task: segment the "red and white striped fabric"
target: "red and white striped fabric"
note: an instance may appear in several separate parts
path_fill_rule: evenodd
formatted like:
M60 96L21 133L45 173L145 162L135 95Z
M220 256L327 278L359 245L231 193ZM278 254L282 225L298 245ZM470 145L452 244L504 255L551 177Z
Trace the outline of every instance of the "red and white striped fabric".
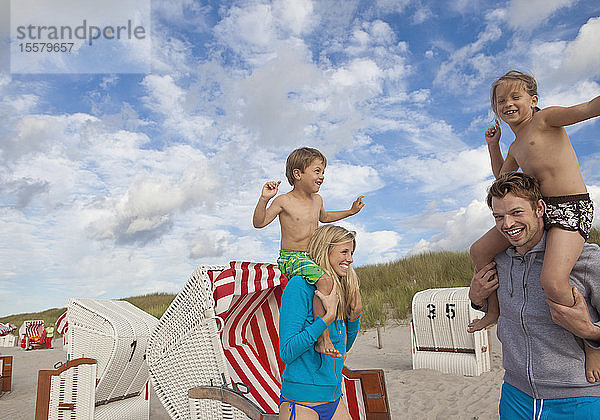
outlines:
M9 323L7 324L0 323L0 336L3 336L8 334L16 329L16 326L13 325Z
M25 336L28 337L41 337L44 331L44 321L42 320L33 320L29 321L25 321Z
M68 331L67 312L66 310L62 315L59 316L55 323L57 333L63 335Z
M233 383L249 385L249 398L267 412L278 412L278 405L282 374L285 366L279 355L278 326L282 292L288 282L276 265L263 263L231 262L230 267L213 278L214 273L208 272L213 285L216 315L222 318L224 322L221 337L224 353L228 361ZM345 392L344 398L354 420L366 419L360 381L344 378ZM245 386L239 386L238 391L245 391Z

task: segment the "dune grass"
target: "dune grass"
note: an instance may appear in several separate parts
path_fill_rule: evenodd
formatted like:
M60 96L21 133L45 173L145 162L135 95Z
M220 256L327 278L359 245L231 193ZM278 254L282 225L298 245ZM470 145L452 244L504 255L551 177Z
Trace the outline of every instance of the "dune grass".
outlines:
M408 257L389 263L362 266L356 268L361 284L361 294L363 301L363 313L361 319L361 328L372 328L379 322L382 326L392 319L399 320L407 318L410 314L412 298L416 292L432 288L468 286L472 277L473 267L468 252L445 252L427 253ZM176 295L162 292L145 295L123 298L134 305L158 318L164 313ZM63 308L53 308L42 312L11 315L0 318L0 322L14 324L19 328L25 320L43 319L46 326L55 323L57 318L67 309ZM600 244L600 229L595 228L590 232L589 242Z
M390 319L406 319L410 313L412 298L416 292L431 288L469 286L472 275L473 269L470 257L466 252L444 252L420 254L389 263L358 267L356 270L361 282L361 294L363 301L363 313L361 319L361 327L366 328L374 327L378 321L382 326Z

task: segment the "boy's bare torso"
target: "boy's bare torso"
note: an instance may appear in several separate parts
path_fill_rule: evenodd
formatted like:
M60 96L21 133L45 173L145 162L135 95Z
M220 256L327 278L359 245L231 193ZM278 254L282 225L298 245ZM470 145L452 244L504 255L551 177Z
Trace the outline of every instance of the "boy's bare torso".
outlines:
M322 198L317 194L312 194L304 198L297 197L290 192L278 197L282 210L279 215L279 219L281 230L281 249L288 250L306 251L308 246L309 240L313 232L317 229L320 215L323 205Z
M535 113L529 123L520 129L516 138L510 147L509 152L523 172L536 178L540 181L542 195L547 197L587 193L587 190L581 174L577 157L565 130L563 127L551 127L546 124L543 117L544 110Z

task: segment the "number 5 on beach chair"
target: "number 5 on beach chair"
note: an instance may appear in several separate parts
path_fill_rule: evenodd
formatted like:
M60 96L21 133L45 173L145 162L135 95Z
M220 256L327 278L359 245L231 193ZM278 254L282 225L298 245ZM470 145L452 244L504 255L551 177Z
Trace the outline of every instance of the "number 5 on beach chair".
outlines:
M232 261L229 266L199 266L162 317L149 342L148 360L150 375L159 398L173 419L208 419L233 418L269 419L277 417L279 393L284 365L279 356L278 347L278 325L281 296L287 281L275 265ZM390 419L383 372L377 370L352 377L348 369L344 381L346 402L354 419ZM369 390L363 384L376 383L376 391ZM377 380L364 380L369 374Z

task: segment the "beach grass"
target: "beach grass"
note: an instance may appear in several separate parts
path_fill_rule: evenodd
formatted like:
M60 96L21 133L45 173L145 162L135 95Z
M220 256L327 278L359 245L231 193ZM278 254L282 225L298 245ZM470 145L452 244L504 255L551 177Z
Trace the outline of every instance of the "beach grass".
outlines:
M378 323L384 325L391 320L405 319L410 315L412 298L416 292L432 288L469 286L473 272L473 266L468 252L446 252L427 253L406 257L393 262L355 267L360 279L363 304L363 313L361 317L361 329L372 328ZM177 295L168 293L154 293L140 296L122 298L159 319ZM53 308L42 312L11 315L0 318L0 322L13 324L20 327L25 320L43 319L46 326L53 324L67 308ZM600 229L594 227L587 242L600 244Z

